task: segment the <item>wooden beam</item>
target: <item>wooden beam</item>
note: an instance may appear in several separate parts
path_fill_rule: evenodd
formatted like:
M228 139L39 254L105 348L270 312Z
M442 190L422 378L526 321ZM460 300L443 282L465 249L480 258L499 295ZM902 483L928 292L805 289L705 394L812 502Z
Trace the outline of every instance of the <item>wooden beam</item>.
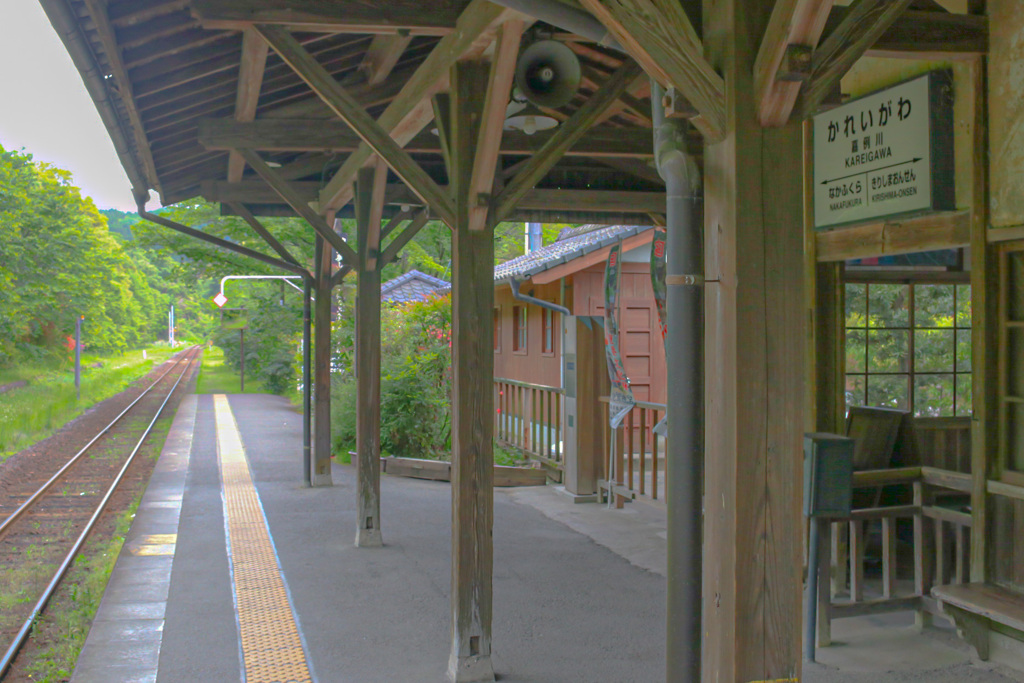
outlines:
M759 119L764 126L781 126L787 122L800 91L801 83L780 79L780 71L790 46L816 47L832 8L833 0L779 0L775 4L754 65L754 78L755 96L758 103Z
M247 148L263 151L354 152L363 142L343 121L308 119L275 119L263 118L247 123L241 123L228 119L204 119L199 122L198 141L208 150L228 150L236 148ZM626 128L594 125L566 152L565 156L583 156L605 158L648 159L653 157L652 132L646 128ZM500 154L532 156L556 133L556 129L528 135L520 131L502 131ZM404 147L410 153L445 154L443 137L424 130L408 140Z
M943 59L962 60L986 55L989 50L988 18L984 16L952 13L944 11L924 11L911 8L904 11L864 54L868 56L919 59ZM833 33L843 22L850 11L850 7L834 6L825 25L824 36Z
M430 11L425 11L421 3L409 2L372 3L340 0L329 2L314 0L194 0L190 3L203 28L212 29L241 30L254 24L275 24L303 30L337 33L379 33L394 34L405 32L414 35L445 35L453 30L461 3L448 0L430 3Z
M358 70L364 74L368 85L375 85L383 81L388 77L412 39L411 33L390 35L380 34L375 36L365 54Z
M480 54L491 41L498 27L506 19L517 15L484 0L472 0L459 17L453 32L442 38L378 119L378 124L402 147L432 120L433 116L430 98L447 87L447 71L456 60ZM370 147L364 144L349 157L321 193L320 206L324 208L337 208L347 203L352 197L351 185L357 170L367 162L372 153Z
M344 279L351 271L352 267L347 265L343 265L334 272L331 277L331 286L336 287L341 284Z
M559 126L556 133L550 137L538 153L529 160L495 200L492 221L499 222L508 215L523 196L553 167L566 151L574 145L607 107L617 100L624 90L640 72L639 66L632 62L627 62L617 70L604 86L573 113L569 120Z
M438 93L431 100L434 117L434 122L441 154L444 161L445 169L449 177L451 173L450 151L450 100L447 93ZM420 133L417 137L422 137L424 133ZM409 149L408 143L405 149Z
M412 210L402 210L391 218L387 224L381 229L380 242L382 245L383 243L401 223L411 219L413 216Z
M516 70L516 65L520 42L525 23L518 19L511 19L503 24L499 31L489 73L486 89L483 95L484 101L482 116L476 141L470 185L470 197L478 197L490 194L492 190L502 137L506 111ZM469 218L469 229L473 231L483 230L487 221L488 205L471 202Z
M315 232L328 242L342 257L345 262L354 264L358 262L355 252L337 235L323 218L312 210L309 206L295 191L288 182L284 180L271 168L263 161L255 151L247 149L238 150L249 165L296 213L304 219L314 228Z
M495 681L491 659L493 556L493 364L493 278L494 256L493 225L489 220L482 230L469 230L470 209L476 202L471 190L474 157L473 148L483 114L481 93L487 87L488 65L466 61L456 63L451 69L451 141L452 183L456 219L453 226L452 329L452 480L451 645L448 674L454 683Z
M904 219L893 219L816 233L816 252L818 262L846 261L851 259L908 253L930 250L963 247L971 243L971 213L967 211L939 213Z
M391 263L399 254L402 248L411 241L420 230L427 222L429 218L429 211L423 210L413 218L407 227L391 241L383 251L380 260L382 266Z
M812 74L799 99L798 110L802 118L812 116L846 73L904 12L912 0L855 0L837 28L822 41L812 58Z
M361 199L357 191L357 197L365 206L356 205L357 225L364 211L368 212L365 221L367 226L364 232L360 232L359 249L360 261L364 270L372 270L377 268L382 236L382 222L387 184L388 166L378 159L376 166L361 169L357 178L357 184L368 189L369 194Z
M252 30L248 29L243 32L242 47L239 69L234 120L241 122L252 121L255 117L269 49L265 41ZM236 152L232 152L229 156L227 178L228 182L237 182L241 180L244 170L244 159Z
M265 242L286 261L297 265L301 265L275 236L264 226L258 220L243 204L237 203L232 203L231 208L238 216L242 217Z
M376 170L388 168L379 160L376 168L365 167L358 172L356 192L356 221L358 245L361 256L357 275L355 351L358 362L356 370L357 398L356 404L357 522L356 545L360 547L378 547L382 545L380 510L381 320L381 274L376 265L381 226L379 212L374 210L384 202L381 189L385 181Z
M279 27L258 24L257 30L274 49L328 106L353 129L408 186L435 211L440 218L450 224L454 220L450 200L426 173L366 111L324 68L318 64L287 31Z
M724 105L726 84L705 58L702 43L678 0L581 0L581 4L598 18L648 74L663 85L677 88L700 114L692 122L710 141L721 139L725 126Z

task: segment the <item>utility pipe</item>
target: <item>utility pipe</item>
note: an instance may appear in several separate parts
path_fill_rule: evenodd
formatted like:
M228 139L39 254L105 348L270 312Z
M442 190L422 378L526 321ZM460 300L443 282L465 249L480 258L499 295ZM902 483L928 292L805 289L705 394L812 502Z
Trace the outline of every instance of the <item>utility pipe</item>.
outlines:
M666 450L666 488L668 504L668 555L666 680L672 683L698 683L701 679L703 520L703 289L701 180L696 163L686 152L686 121L665 118L662 87L652 79L652 110L655 132L654 146L658 171L666 183L667 329L666 333L668 436Z
M567 316L571 315L571 311L567 307L524 294L520 292L521 283L513 277L509 282L510 288L514 299L522 302L539 306Z
M303 280L303 359L302 364L303 398L303 482L306 487L312 487L311 472L312 465L311 458L311 400L312 396L311 375L311 300L312 278L306 276Z
M496 4L524 13L551 25L594 41L599 45L625 53L624 49L599 20L589 13L554 0L491 0Z

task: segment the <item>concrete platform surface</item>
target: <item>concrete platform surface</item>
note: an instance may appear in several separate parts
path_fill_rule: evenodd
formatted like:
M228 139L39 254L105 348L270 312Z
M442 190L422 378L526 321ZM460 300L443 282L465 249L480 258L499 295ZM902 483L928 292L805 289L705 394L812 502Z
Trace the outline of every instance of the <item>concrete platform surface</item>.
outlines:
M432 683L446 680L449 644L450 547L450 489L447 483L382 476L382 549L355 548L355 468L334 465L334 487L310 489L301 485L301 418L284 399L263 395L230 395L229 400L274 546L313 678L324 683ZM664 681L665 508L639 503L617 512L595 504L576 505L550 487L495 492L493 664L502 683L651 683ZM194 427L186 457L181 452L185 441L169 439L155 477L112 578L73 681L157 681L170 683L241 680L243 671L217 452L213 397L199 396L192 400ZM837 645L805 669L806 683L877 683L881 681L1011 681L1006 671L973 663L955 638L943 640L909 631L900 623L873 624L856 619L834 622ZM129 549L169 541L149 553L156 562L139 575L141 555ZM856 661L876 662L876 669L857 669ZM888 646L896 659L873 656ZM880 629L901 629L899 641ZM135 623L103 624L118 619L135 619Z

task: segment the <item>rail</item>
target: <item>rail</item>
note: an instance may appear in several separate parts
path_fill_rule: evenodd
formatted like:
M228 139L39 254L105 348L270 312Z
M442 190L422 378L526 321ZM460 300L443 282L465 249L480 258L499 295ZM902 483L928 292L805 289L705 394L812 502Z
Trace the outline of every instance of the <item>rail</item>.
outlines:
M609 445L604 456L602 477L599 483L602 491L611 491L617 507L621 507L624 501L632 499L638 495L654 500L664 500L665 482L664 439L653 432L653 428L664 416L667 408L665 404L637 401L634 408L626 417L620 427L611 432L609 421L605 421L605 443ZM609 397L599 397L601 402L609 404Z
M922 624L941 611L930 593L933 586L951 583L962 584L969 580L969 548L972 520L966 504L971 490L971 475L930 467L909 467L893 469L854 472L854 492L878 492L882 487L909 486L910 503L898 500L892 504L855 508L850 516L819 525L819 549L823 556L819 562L817 638L819 647L831 644L831 619L894 611L916 610ZM868 542L877 529L880 545L882 574L869 585L865 575L866 564L878 561L868 555ZM913 585L898 580L911 572L900 572L900 537L911 539Z
M201 347L191 347L171 368L183 361L184 367L118 472L81 532L55 572L0 660L0 680L5 676L18 653L31 634L37 619L45 608L72 564L107 505L176 389L193 368L193 364L199 357ZM8 528L14 517L20 517L35 502L39 500L43 492L52 486L55 480L80 458L83 453L103 434L107 432L129 409L125 409L112 423L105 428L63 467L36 494L5 521L4 528ZM169 373L169 369L151 385L150 390ZM134 406L137 400L128 407Z
M539 462L547 468L550 476L560 480L563 464L562 398L565 392L562 388L525 382L503 378L494 378L495 406L495 436L499 442L517 449L532 460Z

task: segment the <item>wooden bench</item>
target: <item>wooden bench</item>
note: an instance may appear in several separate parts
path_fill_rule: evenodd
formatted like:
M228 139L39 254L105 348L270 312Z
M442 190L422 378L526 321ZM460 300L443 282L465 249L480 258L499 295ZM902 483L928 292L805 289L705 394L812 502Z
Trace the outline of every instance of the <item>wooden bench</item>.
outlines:
M943 609L955 622L961 637L976 649L979 658L984 661L989 659L989 634L991 621L1024 632L1024 597L1008 590L991 584L972 583L968 584L939 586L932 589L932 594L941 604Z

